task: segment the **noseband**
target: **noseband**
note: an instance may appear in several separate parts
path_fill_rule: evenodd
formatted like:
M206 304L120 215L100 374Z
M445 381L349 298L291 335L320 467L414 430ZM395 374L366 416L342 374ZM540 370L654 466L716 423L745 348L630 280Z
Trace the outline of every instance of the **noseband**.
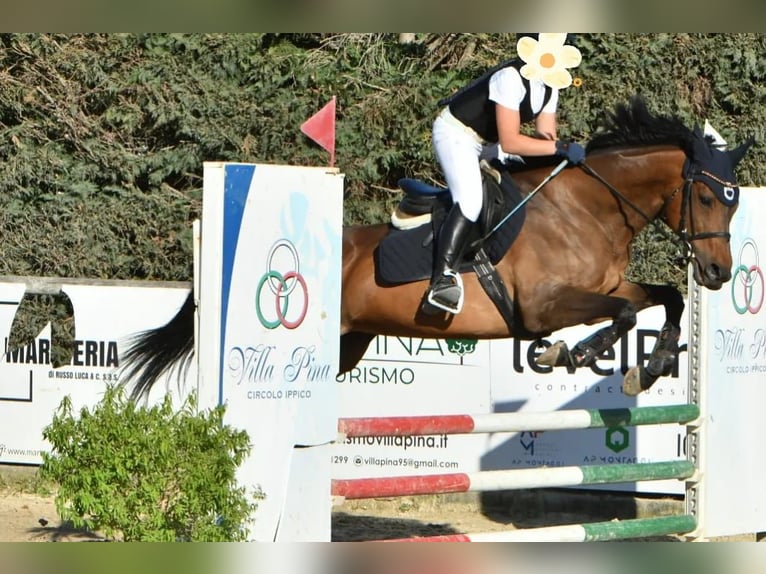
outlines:
M711 238L723 238L727 241L730 241L731 234L727 231L716 231L695 233L695 229L693 211L693 204L690 199L692 187L694 180L691 178L687 178L682 185L676 188L671 195L666 198L660 211L660 218L667 224L667 209L681 189L683 189L682 198L681 213L679 225L678 237L685 247L685 259L689 260L694 257L693 253L692 242L699 240ZM688 231L686 226L687 206L689 218L690 228Z
M684 184L684 190L682 198L681 214L681 218L679 226L679 234L683 241L688 242L704 239L721 237L728 241L732 235L727 231L722 231L695 233L694 219L693 214L693 204L690 200L693 181L690 177ZM686 230L685 220L688 207L689 220L691 235Z

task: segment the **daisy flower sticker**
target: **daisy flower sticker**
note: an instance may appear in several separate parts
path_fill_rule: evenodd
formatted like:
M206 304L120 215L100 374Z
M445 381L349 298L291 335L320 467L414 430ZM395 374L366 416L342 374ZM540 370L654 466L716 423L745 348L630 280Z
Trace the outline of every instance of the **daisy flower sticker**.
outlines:
M582 57L580 52L575 46L565 45L567 33L540 33L537 40L529 36L525 36L519 39L517 46L518 55L525 63L520 70L522 77L531 80L539 79L548 86L558 89L566 88L572 84L572 77L566 68L574 68L580 64Z

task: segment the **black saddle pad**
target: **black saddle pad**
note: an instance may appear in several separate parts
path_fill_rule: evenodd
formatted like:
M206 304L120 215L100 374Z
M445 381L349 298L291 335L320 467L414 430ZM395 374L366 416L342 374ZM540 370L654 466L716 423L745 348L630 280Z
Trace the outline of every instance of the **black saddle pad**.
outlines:
M391 226L388 233L378 246L375 253L376 278L379 284L393 285L417 281L430 278L432 273L435 244L434 237L437 232L432 224L425 224L410 230L401 230ZM525 219L525 209L523 206L487 239L483 247L493 265L501 259L518 235ZM498 214L500 220L521 201L522 197L515 185L507 181L504 174L502 190L505 201L505 211ZM462 262L460 272L471 271L471 260Z

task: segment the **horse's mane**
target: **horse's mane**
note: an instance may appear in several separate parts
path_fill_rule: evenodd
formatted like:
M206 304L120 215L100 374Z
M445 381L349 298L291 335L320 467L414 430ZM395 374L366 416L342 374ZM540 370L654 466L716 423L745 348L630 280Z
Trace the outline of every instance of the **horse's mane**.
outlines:
M614 110L605 114L586 148L588 154L619 147L672 145L681 148L689 157L694 158L694 132L690 129L676 116L668 116L656 115L650 112L644 99L639 95L634 95L627 104L618 104ZM516 162L506 162L502 168L512 173L556 165L561 159L557 156L524 156L524 163Z
M686 151L690 151L693 133L677 116L666 116L654 115L649 111L643 98L637 95L632 98L628 104L618 104L613 112L608 112L603 119L599 128L586 146L589 153L594 151L612 147L663 145L672 145L680 147Z

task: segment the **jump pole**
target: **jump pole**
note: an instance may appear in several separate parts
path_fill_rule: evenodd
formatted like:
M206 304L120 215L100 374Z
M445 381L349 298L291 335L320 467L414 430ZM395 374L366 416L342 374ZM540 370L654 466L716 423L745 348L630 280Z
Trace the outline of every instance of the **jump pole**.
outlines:
M675 515L661 517L569 525L469 534L459 534L386 540L385 542L593 542L622 540L646 537L655 537L692 532L696 527L696 519L690 515Z
M584 485L605 484L651 480L683 479L691 477L695 471L694 465L686 460L632 464L619 464L484 471L478 472L356 479L332 479L331 492L333 496L351 499L437 494L514 490L534 488L573 487Z
M459 415L346 418L340 419L338 424L339 440L349 437L390 436L412 436L442 434L473 434L501 432L518 432L548 430L569 430L629 426L689 423L699 417L699 407L693 403L683 405L602 409L582 409L535 413L502 413Z

